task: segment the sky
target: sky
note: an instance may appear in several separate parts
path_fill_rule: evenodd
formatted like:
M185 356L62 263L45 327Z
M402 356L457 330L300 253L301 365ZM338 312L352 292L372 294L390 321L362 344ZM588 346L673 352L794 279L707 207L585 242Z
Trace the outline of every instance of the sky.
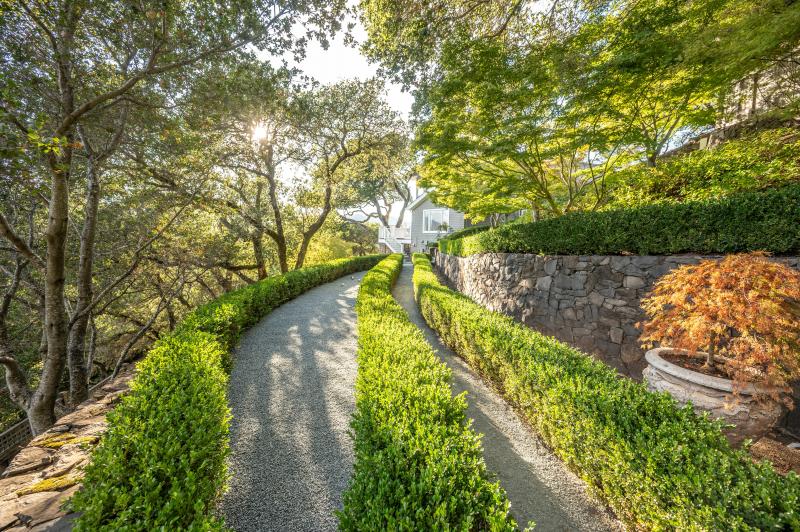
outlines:
M377 72L377 65L370 64L366 57L361 53L359 47L367 38L366 29L356 17L346 19L342 27L346 27L348 22L356 24L351 33L356 41L355 45L349 46L344 43L343 32L339 34L330 42L327 50L323 49L321 45L315 41L309 44L306 51L306 57L298 64L288 55L283 58L276 58L272 61L277 67L282 59L286 60L290 67L295 66L302 70L304 74L324 84L328 84L347 79L357 78L363 80L374 77ZM403 93L399 84L387 83L387 101L392 108L400 113L404 119L408 119L413 101L413 96L407 92Z

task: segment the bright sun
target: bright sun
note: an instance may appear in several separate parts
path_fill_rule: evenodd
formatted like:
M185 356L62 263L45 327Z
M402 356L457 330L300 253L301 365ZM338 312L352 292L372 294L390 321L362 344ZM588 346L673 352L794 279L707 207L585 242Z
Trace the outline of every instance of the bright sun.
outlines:
M266 126L262 123L258 123L253 127L252 136L252 140L255 142L259 142L267 138L267 130Z

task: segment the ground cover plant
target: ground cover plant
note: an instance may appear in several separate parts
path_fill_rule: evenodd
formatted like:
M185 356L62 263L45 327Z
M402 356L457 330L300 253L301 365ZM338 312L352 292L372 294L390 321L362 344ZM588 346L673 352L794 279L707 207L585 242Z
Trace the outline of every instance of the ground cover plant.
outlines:
M538 222L507 225L467 236L440 240L439 250L445 253L462 256L485 252L533 253L546 254L672 254L688 252L705 253L730 253L762 250L778 254L796 253L800 251L800 183L768 190L742 192L717 199L700 200L676 204L658 204L596 212L577 212Z
M76 530L198 530L223 529L222 523L213 513L214 505L223 489L226 477L226 459L229 449L228 439L227 372L231 364L229 353L242 332L276 307L311 288L353 272L368 269L377 263L383 256L373 255L332 261L275 276L224 295L192 312L173 332L159 340L140 364L129 393L108 417L108 429L87 468L82 490L70 502L72 509L83 513L76 522Z
M800 477L793 473L782 478L768 463L754 463L745 452L732 449L722 434L720 424L694 414L690 406L681 408L666 394L649 393L643 384L616 376L613 370L568 346L513 321L510 317L489 311L439 283L425 254L415 254L414 284L417 301L426 320L454 350L498 388L515 405L548 446L600 496L633 529L664 530L797 530L800 526Z
M385 259L369 272L362 282L356 305L359 332L358 373L356 384L356 410L352 424L355 441L355 467L350 486L344 495L344 507L339 516L341 530L513 530L517 527L508 512L509 504L502 488L488 477L478 436L470 428L465 416L466 402L464 395L452 396L450 385L451 372L436 356L418 328L411 323L406 313L394 299L390 291L402 266L402 255L394 254Z
M666 202L673 203L714 198L748 190L760 190L800 182L800 131L792 128L776 128L747 134L740 138L726 141L712 149L704 149L665 158L655 167L639 164L612 173L608 178L612 192L608 208Z

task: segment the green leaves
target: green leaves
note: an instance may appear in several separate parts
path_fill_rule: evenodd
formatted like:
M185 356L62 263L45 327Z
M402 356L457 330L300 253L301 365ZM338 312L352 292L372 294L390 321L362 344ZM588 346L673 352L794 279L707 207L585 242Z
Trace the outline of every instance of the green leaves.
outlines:
M611 208L636 206L664 202L676 203L684 201L713 199L748 190L759 190L800 182L800 134L792 128L777 128L751 134L727 141L712 149L694 151L687 154L668 158L655 167L636 165L620 170L608 177L613 181L613 198L610 204Z
M588 483L591 490L605 500L631 529L660 530L792 530L800 528L800 477L793 473L781 478L768 463L754 463L747 453L732 449L720 431L720 424L695 415L690 407L680 407L666 394L652 394L642 384L618 377L612 369L586 355L498 313L491 312L439 284L426 256L416 253L414 280L418 303L427 322L438 331L440 337L481 374L487 376L522 413L550 448Z
M508 512L509 504L499 483L489 481L478 436L470 429L465 416L466 402L463 395L453 397L449 383L450 371L436 356L418 329L392 297L391 288L402 266L402 255L396 254L385 259L369 272L362 281L357 303L359 337L358 374L356 385L356 410L352 424L355 440L356 463L350 486L344 495L344 508L339 514L341 530L515 530L515 525Z
M228 439L227 378L222 368L223 347L211 334L189 331L170 335L159 341L140 365L131 391L108 417L109 429L93 456L84 481L84 488L70 501L74 508L83 513L76 526L76 530L151 530L159 527L221 529L221 523L209 513L224 484Z
M553 2L545 8L534 2L444 0L440 2L361 0L364 21L369 37L365 51L388 72L415 89L417 126L416 143L422 154L421 174L425 187L435 189L435 201L477 217L529 208L552 216L576 210L594 210L606 200L605 177L613 168L625 168L631 160L647 160L652 166L679 140L716 123L740 120L751 96L738 82L761 74L757 90L789 116L798 108L797 98L791 80L777 81L800 41L800 3L781 0L705 0L697 3L680 0L616 0Z

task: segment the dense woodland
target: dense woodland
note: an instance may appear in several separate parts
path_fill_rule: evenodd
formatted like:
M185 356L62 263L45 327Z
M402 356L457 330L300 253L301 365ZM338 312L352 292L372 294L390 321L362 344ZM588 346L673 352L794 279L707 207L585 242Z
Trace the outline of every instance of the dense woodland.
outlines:
M400 82L417 97L411 128L386 104L382 79L322 85L268 58L302 56L309 41L325 42L341 31L349 5L343 0L199 2L4 0L0 5L0 356L7 387L0 392L0 428L28 415L35 433L51 425L58 414L87 398L89 385L114 372L198 305L242 285L320 261L373 250L376 227L363 221L402 225L402 207L411 200L409 179L435 189L435 199L477 218L527 208L537 220L577 210L596 210L639 195L651 173L630 176L631 168L662 169L664 153L719 121L746 96L736 91L737 81L780 66L782 91L800 88L796 53L800 36L800 3L792 1L578 0L574 1L458 0L440 2L365 0L356 9L370 35L363 51L381 65L382 78ZM796 101L777 108L781 117L796 113ZM788 161L798 144L790 138Z
M341 28L345 2L195 2L191 3L64 1L44 2L10 1L1 6L0 127L2 134L0 180L0 356L5 375L0 427L13 423L25 410L36 433L51 425L57 414L86 399L89 385L112 373L198 305L232 289L315 262L372 251L376 241L375 226L347 221L344 216L378 197L394 197L396 188L381 185L407 172L408 134L406 126L386 104L381 81L346 81L324 87L288 68L273 68L262 58L302 54L309 40L326 41ZM353 181L369 170L370 180Z

